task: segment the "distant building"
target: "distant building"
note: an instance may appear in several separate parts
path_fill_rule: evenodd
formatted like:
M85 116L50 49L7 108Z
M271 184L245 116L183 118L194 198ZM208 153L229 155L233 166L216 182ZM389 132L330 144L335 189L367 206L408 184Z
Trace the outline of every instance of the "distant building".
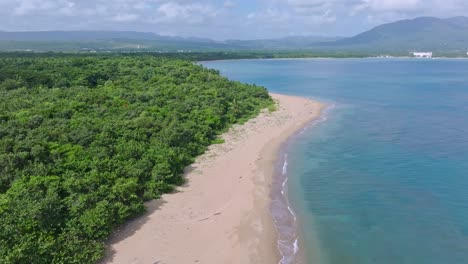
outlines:
M433 57L433 53L431 52L413 52L413 56L419 58L431 58Z

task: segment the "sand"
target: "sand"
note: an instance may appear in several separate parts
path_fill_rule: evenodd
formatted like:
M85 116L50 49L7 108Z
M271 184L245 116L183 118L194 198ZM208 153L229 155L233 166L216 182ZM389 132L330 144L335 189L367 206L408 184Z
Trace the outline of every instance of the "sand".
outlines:
M319 116L324 105L304 98L272 94L278 105L276 111L270 113L266 110L243 125L236 125L222 136L226 143L211 146L208 151L197 159L195 163L186 170L187 183L174 193L165 195L160 199L147 203L147 214L130 222L115 233L109 241L108 251L102 263L129 264L178 264L199 263L203 264L278 263L281 257L277 248L277 235L270 211L270 191L275 165L281 145L294 133Z

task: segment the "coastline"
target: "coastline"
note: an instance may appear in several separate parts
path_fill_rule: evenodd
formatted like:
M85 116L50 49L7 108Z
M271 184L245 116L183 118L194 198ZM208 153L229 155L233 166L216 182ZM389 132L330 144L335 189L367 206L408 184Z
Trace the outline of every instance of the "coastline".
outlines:
M382 60L389 59L387 60L396 59L424 60L428 61L433 60L468 60L468 57L464 56L458 57L438 56L434 56L431 58L419 58L408 56L399 56L385 57L373 56L351 57L330 57L322 56L320 57L288 57L266 58L243 58L227 59L223 59L201 60L195 62L203 66L203 63L217 62L226 61L246 61L269 60L280 60L278 61L285 60L329 60L333 59L340 60L354 59L358 60L373 59L378 59Z
M323 122L327 121L328 117L328 113L334 109L335 104L331 102L326 104L321 108L320 115L313 119L302 128L294 133L283 143L278 155L278 161L276 165L276 171L273 177L273 184L271 196L272 200L272 205L271 209L273 218L275 222L278 232L278 246L280 251L284 251L283 257L279 264L305 264L311 261L314 263L322 263L323 261L320 251L316 250L320 247L316 244L319 240L309 241L306 249L304 246L305 242L301 212L296 211L291 203L289 195L290 190L288 184L290 177L288 170L289 166L289 160L288 151L289 145L298 140L305 131ZM275 211L279 211L280 215L275 215ZM310 228L310 221L307 223ZM310 255L312 250L312 258Z
M109 241L105 259L100 263L232 263L278 263L282 257L278 249L278 234L270 209L272 202L272 186L281 148L289 138L312 121L318 118L325 105L305 98L283 95L271 94L278 103L277 110L271 113L266 111L242 125L236 125L223 135L224 143L212 146L186 170L187 183L178 189L176 193L164 195L161 199L147 203L147 214L128 223L115 233Z

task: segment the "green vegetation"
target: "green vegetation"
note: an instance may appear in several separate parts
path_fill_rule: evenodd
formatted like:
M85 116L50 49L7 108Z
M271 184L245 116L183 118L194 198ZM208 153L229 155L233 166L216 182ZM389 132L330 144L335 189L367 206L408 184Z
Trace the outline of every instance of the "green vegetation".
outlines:
M104 248L104 241L117 226L144 212L144 200L157 198L163 193L172 191L176 185L183 183L182 170L193 161L196 156L204 152L209 144L221 142L216 137L231 125L258 114L261 109L268 108L273 102L264 88L227 80L216 71L207 69L187 61L159 58L147 55L78 56L61 54L57 56L46 55L26 57L0 56L0 263L94 263L101 258Z
M368 53L350 52L320 52L280 51L235 51L231 52L168 52L164 53L146 52L124 52L98 53L93 55L98 56L115 57L124 56L133 57L150 56L160 58L195 61L226 60L245 59L268 59L291 58L321 58L325 57L330 58L362 58L379 55L378 53L372 54ZM71 53L55 53L49 52L45 53L23 52L0 52L0 58L13 58L19 56L25 58L56 58L69 57ZM75 57L89 57L91 53L73 53Z
M217 41L209 39L199 38L189 38L162 36L153 33L149 33L126 31L50 31L28 32L4 32L0 31L0 50L5 51L23 51L46 52L50 51L61 52L101 52L110 51L114 52L129 51L162 52L193 51L192 52L236 51L289 50L302 50L307 49L317 43L339 39L336 37L289 37L277 39L245 40L235 40Z
M323 46L324 49L333 50L364 51L370 53L377 53L395 55L402 54L408 56L409 52L420 51L432 51L437 56L466 57L468 49L468 17L455 17L442 19L433 17L419 17L414 19L402 20L391 23L381 25L353 37L341 39Z
M209 39L191 38L184 38L161 36L151 33L99 31L78 31L12 32L0 32L0 51L19 52L49 52L47 51L84 53L97 52L153 52L159 56L166 56L199 60L251 58L308 58L321 57L344 58L383 56L409 56L412 51L433 51L435 57L468 57L468 17L441 18L429 17L420 17L415 19L403 20L381 25L355 36L343 38L337 37L290 37L275 39L214 41Z
M272 104L268 107L268 111L271 113L277 111L277 105L276 104Z

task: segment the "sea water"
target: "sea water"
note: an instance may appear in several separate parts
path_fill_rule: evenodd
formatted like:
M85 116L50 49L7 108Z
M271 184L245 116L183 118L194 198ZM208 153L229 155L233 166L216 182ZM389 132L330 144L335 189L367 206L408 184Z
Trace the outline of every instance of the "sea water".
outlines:
M468 60L432 59L305 59L301 60L246 60L206 62L205 66L218 69L226 76L232 79L264 86L273 92L315 98L335 107L325 115L327 120L310 127L289 142L281 162L288 162L285 171L287 178L287 199L297 219L296 231L300 236L298 247L309 263L342 264L453 264L468 263ZM288 256L290 262L298 261Z

